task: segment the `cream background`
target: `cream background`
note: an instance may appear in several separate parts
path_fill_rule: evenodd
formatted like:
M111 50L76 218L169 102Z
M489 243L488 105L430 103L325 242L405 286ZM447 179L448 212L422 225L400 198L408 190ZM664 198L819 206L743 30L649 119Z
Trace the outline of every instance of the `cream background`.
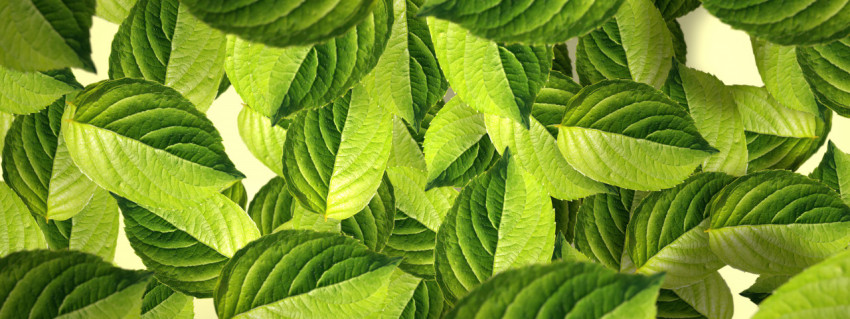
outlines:
M688 48L688 66L714 74L727 84L763 85L756 67L748 35L740 31L733 30L700 8L679 20L684 31ZM249 195L249 200L274 174L260 162L252 156L239 137L236 121L242 102L232 87L213 103L207 114L221 133L227 153L236 165L247 177L243 182ZM99 73L94 74L74 69L77 80L84 85L107 79L108 63L112 39L119 26L96 17L92 29L92 39L93 59ZM757 309L748 299L741 297L737 293L749 287L757 276L726 267L720 271L732 290L735 303L735 319L750 318ZM124 234L122 221L115 261L118 266L126 268L139 269L145 268L141 261L133 252ZM216 318L211 299L195 299L195 318ZM850 132L848 125L850 119L835 116L830 138L835 139ZM825 146L800 168L799 173L808 174L816 167L825 151ZM840 140L835 141L839 148L850 151L850 139ZM569 42L571 50L574 50L575 40Z

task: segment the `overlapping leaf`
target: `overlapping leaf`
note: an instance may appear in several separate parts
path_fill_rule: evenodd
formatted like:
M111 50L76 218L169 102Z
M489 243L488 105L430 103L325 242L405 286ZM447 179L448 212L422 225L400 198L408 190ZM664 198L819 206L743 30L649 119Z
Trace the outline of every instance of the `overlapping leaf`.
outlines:
M479 112L504 117L520 123L525 127L529 126L529 117L534 99L545 84L552 65L553 54L551 48L544 46L531 46L519 44L503 45L475 36L458 25L442 20L432 19L428 22L434 42L436 56L452 90L468 105Z
M786 171L766 171L749 174L734 181L716 195L710 209L711 223L708 231L711 250L725 263L739 269L754 273L772 275L790 275L816 263L839 251L846 249L850 234L850 207L843 203L839 195L827 186L804 176Z
M342 220L340 224L342 232L358 240L372 250L378 252L382 251L393 231L396 211L393 188L387 175L383 175L381 184L367 206L361 211L349 218Z
M765 299L771 295L776 288L787 282L790 276L780 275L760 275L753 285L740 293L740 295L749 299L756 304L760 304Z
M0 66L0 102L0 111L15 114L28 114L40 111L66 95L77 90L79 85L74 81L68 82L61 80L71 72L64 70L47 73L33 72L22 72Z
M481 2L472 2L461 0L428 0L424 5L421 14L448 20L459 24L479 36L501 42L544 43L553 44L565 41L573 37L582 35L597 27L614 15L623 0L585 0L527 1L519 3L506 0L500 0Z
M425 161L423 152L419 143L415 138L413 134L405 123L399 117L393 117L393 138L392 147L388 163L388 167L409 167L418 169L423 171L427 171L427 165Z
M669 20L678 18L685 15L699 7L701 4L701 0L654 0L654 4L659 10L664 18L664 19Z
M2 230L0 233L0 258L16 251L42 249L47 247L45 239L23 201L4 183L0 183L0 223Z
M814 114L819 114L818 106L813 93L806 81L802 68L798 62L796 47L779 45L756 38L750 38L757 67L767 90L778 102L789 108Z
M494 167L475 179L462 190L440 228L435 249L435 264L437 279L448 301L454 303L469 291L492 276L508 269L551 260L555 237L555 227L554 212L545 190L534 177L527 173L513 160L509 150Z
M95 15L108 21L117 24L121 24L129 14L135 4L139 0L97 0Z
M156 319L163 318L186 319L194 318L194 311L193 298L182 294L155 280L151 280L146 288L142 302L141 316L140 319Z
M250 41L278 47L286 47L325 42L343 34L368 17L375 6L383 0L350 0L342 2L331 0L298 1L290 0L258 1L254 0L180 0L188 6L192 13L207 24Z
M237 122L239 133L244 143L252 154L266 166L279 176L283 176L282 160L283 156L283 146L286 139L286 131L290 123L290 121L284 119L273 125L270 119L253 110L250 106L246 105L242 109L238 115Z
M691 285L672 290L662 289L658 299L658 318L704 318L731 319L734 313L733 296L727 284L719 273L715 272L703 280Z
M845 203L850 203L850 156L836 147L832 141L828 145L827 150L819 165L812 172L809 177L813 178L822 182L834 190L839 192Z
M629 200L629 191L621 190L616 194L601 194L592 196L583 200L580 208L576 216L574 244L576 249L591 260L617 271L621 269L621 260L625 251L626 231L630 216L630 210L627 205Z
M392 0L372 1L374 8L365 20L343 35L320 44L285 48L277 48L228 36L227 56L225 66L228 77L236 91L249 106L259 113L275 121L304 109L312 109L324 106L345 94L375 67L389 40L394 19ZM329 5L330 1L312 1L307 7L315 5ZM213 0L223 6L232 6L231 2ZM272 13L287 7L282 6L268 12ZM211 1L205 0L193 1L197 3ZM294 5L295 1L284 1ZM182 1L191 6L190 1Z
M828 107L840 115L846 117L850 116L850 90L847 86L850 84L847 80L850 60L847 56L850 52L850 39L845 39L818 45L802 47L797 48L797 57L805 79L808 83L820 103ZM850 5L846 10L850 13Z
M572 100L559 129L558 146L569 164L586 176L601 182L629 189L653 191L671 187L683 181L702 163L717 151L700 135L693 121L684 108L659 91L646 84L621 80L608 80L583 88Z
M224 74L224 64L226 48L226 39L224 34L208 26L191 15L185 6L176 0L138 0L127 18L121 25L112 43L112 48L109 60L109 78L114 79L126 77L140 78L164 84L178 91L200 110L205 111L209 108L216 96L217 90Z

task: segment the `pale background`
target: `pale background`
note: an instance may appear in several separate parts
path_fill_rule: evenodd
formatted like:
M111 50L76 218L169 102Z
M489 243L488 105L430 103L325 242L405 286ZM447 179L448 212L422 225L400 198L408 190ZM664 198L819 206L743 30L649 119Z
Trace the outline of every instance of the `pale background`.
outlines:
M688 48L687 65L715 75L726 84L763 85L756 67L748 35L740 31L733 30L700 8L679 20L683 28ZM274 174L253 156L239 138L236 120L242 104L242 100L231 87L215 101L207 114L221 133L228 154L239 170L248 177L243 181L250 199ZM108 61L113 37L119 26L96 17L92 29L92 40L93 58L98 71L97 75L74 69L77 80L84 85L107 79ZM737 295L753 283L756 276L725 267L720 271L733 292L735 304L735 319L750 318L757 308L749 300ZM145 268L141 261L133 252L124 234L122 220L115 260L116 265L124 268L139 269ZM835 115L830 137L840 149L850 150L850 139L844 140L838 138L850 131L846 125L850 120ZM195 318L216 318L211 299L195 299ZM825 151L825 146L800 168L799 173L808 174L816 167ZM574 49L575 40L569 42L571 52Z

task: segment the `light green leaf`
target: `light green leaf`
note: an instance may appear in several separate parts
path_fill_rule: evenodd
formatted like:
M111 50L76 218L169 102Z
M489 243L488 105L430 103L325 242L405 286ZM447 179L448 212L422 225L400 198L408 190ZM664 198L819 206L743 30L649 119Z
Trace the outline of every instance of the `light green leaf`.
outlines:
M413 315L405 313L410 305L416 301L412 300L418 286L422 283L422 279L409 274L403 271L396 269L391 276L388 286L387 296L383 304L380 314L375 314L373 318L397 319L401 318L405 315Z
M843 203L839 195L826 185L801 175L786 171L765 171L747 175L736 180L716 195L711 205L711 225L708 231L711 249L722 261L731 266L751 273L774 275L792 275L818 262L839 251L846 249L850 238L850 207Z
M819 165L809 176L822 182L834 190L839 192L845 203L850 203L850 156L839 149L830 141L826 152L822 160Z
M320 313L324 316L344 318L362 318L379 315L390 289L389 284L400 259L387 257L373 252L352 238L330 233L288 230L265 236L243 248L225 266L214 296L216 311L220 318L252 318L256 317L303 318Z
M367 88L361 85L333 103L319 109L300 113L289 127L283 151L283 172L289 191L305 208L326 218L341 220L355 215L366 206L380 185L392 146L392 115L378 106Z
M850 52L850 39L845 39L813 46L801 47L796 50L797 60L802 68L803 76L819 102L844 117L850 117L850 82L847 81L848 73L847 69L850 64L850 60L847 56ZM850 12L850 6L846 9Z
M815 316L823 318L840 318L846 316L850 307L847 288L850 284L850 252L845 251L807 269L790 279L776 290L772 296L766 299L760 304L759 311L754 315L753 319L792 318L801 318L807 316Z
M4 1L0 6L0 44L0 65L20 71L43 71L74 67L95 73L95 67L91 57L90 35L89 30L92 25L92 17L95 12L96 0L73 0L51 1L17 0L15 1Z
M682 82L683 91L686 98L689 113L694 120L697 128L701 135L714 147L720 151L707 159L702 164L703 171L721 172L736 176L745 175L747 171L748 155L743 121L737 105L726 86L714 76L679 64L677 68Z
M394 0L395 19L392 28L392 32L385 50L373 72L376 83L376 95L378 103L388 111L393 113L402 118L417 131L421 122L430 108L444 97L447 89L447 83L443 75L434 52L434 47L426 20L415 15L424 0Z
M194 317L194 311L193 298L182 294L155 280L151 280L146 288L142 302L141 316L140 319L159 319L163 318L184 319L190 319Z
M176 90L203 112L209 108L216 96L217 90L224 74L224 63L226 48L226 39L223 33L210 27L197 19L189 13L186 7L176 0L138 0L127 18L121 25L112 43L112 51L109 58L109 79L116 79L126 77L140 78L163 84Z
M661 290L658 303L658 318L694 318L731 319L734 313L734 309L732 293L723 278L719 273L715 272L703 280L692 285L672 290Z
M654 4L660 11L665 20L669 20L678 18L685 15L699 7L701 4L701 0L654 0Z
M629 189L652 191L671 187L685 180L699 165L716 152L700 134L686 110L661 92L648 85L624 80L612 80L600 82L584 88L571 99L569 108L559 128L558 146L568 163L584 175L597 181Z
M361 211L353 216L346 219L342 220L340 224L342 232L358 240L372 250L376 252L381 252L385 246L389 238L393 231L394 221L396 212L393 188L386 174L382 178L381 184L367 206Z
M423 144L424 155L428 170L428 188L446 186L452 186L461 187L474 177L482 173L498 160L498 156L485 128L485 116L465 104L456 96L444 106L431 122L429 127L425 134L425 140Z
M524 171L515 161L508 150L499 162L484 174L475 178L461 192L438 231L435 252L436 277L449 303L455 303L468 292L492 276L508 269L550 261L554 250L555 230L554 210L545 190L534 177Z
M709 203L722 188L735 179L723 173L701 173L691 177L683 183L673 188L658 192L653 192L643 199L634 211L627 229L628 252L637 269L637 273L650 274L667 272L662 288L673 289L691 285L704 279L723 267L724 263L712 253L709 247L709 237L706 231L709 223L708 208Z
M225 66L227 74L235 90L252 109L276 122L281 118L290 116L303 109L312 109L324 106L345 94L375 67L388 42L393 22L393 0L371 0L374 8L365 20L343 35L317 45L278 48L229 36ZM182 3L221 2L220 6L238 5L239 1L225 3L220 0L190 0ZM330 0L310 1L302 10L317 5L330 5ZM272 13L287 9L289 6L280 6L275 10L267 10ZM293 5L296 1L286 0L288 5ZM253 16L248 20L257 21L258 17ZM302 22L313 21L316 16Z
M252 42L256 42L278 47L286 47L325 42L342 35L369 16L376 4L384 0L349 0L344 2L329 0L300 1L294 0L279 0L264 2L252 0L180 0L190 8L191 12L201 20L213 27L238 36Z
M753 285L740 293L740 295L749 299L756 304L760 304L763 300L772 295L774 290L788 281L791 276L775 275L760 275Z
M292 208L292 218L288 221L282 224L273 230L273 234L285 230L307 230L319 232L327 232L340 233L341 231L340 221L335 219L326 219L322 216L309 211L295 201L292 205L296 206Z
M623 318L646 319L655 318L656 312L655 303L663 275L647 276L622 274L591 263L560 262L555 264L530 266L501 273L474 290L446 315L447 319L464 318L531 318L541 316L556 318Z
M600 28L580 38L577 47L577 70L583 85L595 83L605 79L632 79L659 88L663 85L670 71L674 51L672 35L658 9L648 0L626 0L619 9L614 19L608 21Z
M428 22L434 42L435 51L441 67L453 91L465 102L474 109L482 113L501 116L515 121L528 128L532 105L537 95L546 82L552 65L553 55L551 48L544 46L531 46L518 44L502 45L473 35L458 25L442 20L430 18Z
M254 196L247 211L249 215L258 227L262 236L270 234L277 228L292 219L296 205L299 205L290 194L287 189L285 180L280 177L274 177L265 184Z
M383 252L391 256L398 256L404 258L399 268L416 276L427 279L434 279L434 250L437 232L458 195L458 191L451 187L445 187L433 188L426 191L426 172L418 169L407 167L389 167L387 173L393 187L397 211L395 215L394 229Z
M407 125L399 117L393 117L393 134L392 147L388 163L388 167L409 167L425 171L427 168L423 152L419 144L408 129Z
M8 132L16 115L0 111L0 150L2 150L5 144L5 139Z
M748 172L754 172L769 169L779 169L796 170L824 144L831 129L833 112L828 108L821 106L820 113L815 119L815 138L807 137L800 138L763 134L746 131L749 157Z
M743 119L745 130L756 133L781 136L804 138L817 138L816 125L816 115L807 112L791 109L783 105L773 98L764 87L759 87L739 85L729 87Z
M48 219L63 220L73 217L82 211L90 202L97 191L104 191L83 174L73 161L63 137L60 134L54 157L49 184L48 185L45 217Z
M740 1L717 0L703 0L703 6L713 15L734 28L745 31L754 36L782 45L802 45L828 42L842 38L850 34L850 15L850 4L843 1L825 0L784 1L780 0Z
M38 226L23 201L4 183L0 183L0 216L0 224L3 228L0 232L0 257L5 256L16 251L42 249L47 247L46 242Z
M291 121L283 120L273 125L270 119L255 111L250 106L245 105L240 112L237 118L237 126L242 140L252 154L266 166L279 176L283 176L282 160L283 156L283 146L286 139L286 131Z
M106 191L102 189L96 188L93 195L82 210L71 219L72 225L71 232L69 238L69 249L89 253L100 257L107 261L112 261L114 257L117 244L117 239L119 231L119 209L116 200Z
M600 194L584 199L576 216L574 242L576 249L591 260L599 263L611 269L619 271L621 267L621 259L625 250L626 230L630 216L629 209L626 205L629 190L621 190L616 194Z
M241 180L228 188L220 192L244 210L246 209L247 199L247 192Z
M796 47L779 45L753 37L751 41L757 67L767 90L773 97L783 105L789 108L814 114L819 113L814 94L806 82L800 65L797 61Z
M97 0L95 15L108 21L117 24L121 24L126 19L134 5L139 0Z
M211 297L220 272L227 260L240 248L261 235L254 224L239 206L224 195L217 193L199 202L187 203L182 210L170 210L154 207L144 207L119 197L118 203L124 217L125 231L132 247L148 269L154 272L157 280L183 293L202 298Z
M156 83L138 79L125 78L120 80L106 81L90 86L76 98L64 115L63 133L70 155L81 171L101 187L120 196L145 206L181 208L187 202L206 197L230 186L244 176L235 167L225 154L220 135L210 121L187 100L174 90Z
M75 86L46 74L38 72L23 72L9 69L0 65L0 107L0 111L7 113L18 114L28 114L38 112L42 110L64 96L77 90Z
M557 233L556 237L555 248L552 260L555 261L559 260L581 262L594 262L591 258L581 252L570 244L563 235L562 233Z
M442 293L437 283L431 280L420 280L411 295L405 294L404 299L398 298L402 301L407 301L404 308L400 313L389 313L385 312L382 318L391 319L440 319L445 306ZM404 286L400 287L402 289L394 288L394 283L390 283L391 290L401 290L409 293L408 288ZM411 281L411 275L405 275L403 278L407 281Z
M600 25L613 16L623 0L584 0L572 1L568 0L517 2L505 0L471 2L462 0L427 0L420 15L429 15L457 23L479 36L499 42L543 43L555 44L586 33Z
M0 259L0 278L4 278L0 286L0 295L4 301L0 306L0 318L17 318L24 314L34 318L123 318L132 314L139 315L144 290L151 278L150 273L143 271L134 271L117 268L95 256L79 252L37 250L14 253Z
M557 137L558 131L557 127L561 122L568 108L570 99L581 90L582 86L575 82L570 76L557 72L551 72L547 83L538 95L532 109L532 117L545 127L553 137Z

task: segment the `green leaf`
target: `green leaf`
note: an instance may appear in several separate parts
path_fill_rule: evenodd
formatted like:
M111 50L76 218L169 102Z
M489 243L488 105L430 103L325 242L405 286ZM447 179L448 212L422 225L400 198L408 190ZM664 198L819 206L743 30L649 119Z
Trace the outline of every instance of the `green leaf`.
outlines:
M802 69L802 73L818 101L842 116L846 117L850 116L850 89L847 88L849 82L845 79L848 75L847 69L850 64L850 59L845 55L850 54L850 39L841 39L841 40L813 46L800 47L796 51L797 60ZM850 12L850 7L846 10Z
M658 299L658 318L703 318L732 319L734 307L732 294L728 286L719 273L715 272L703 280L692 285L672 290L668 290L662 289Z
M396 211L393 231L383 252L391 256L398 256L404 258L399 268L416 276L427 279L435 279L434 260L434 251L437 233L446 216L458 195L458 191L450 187L433 188L426 191L427 176L425 171L407 167L389 167L386 172L393 186L397 212Z
M4 183L0 183L0 215L0 219L4 227L3 232L0 232L0 257L5 256L16 251L42 249L47 247L45 239L32 216L24 203L13 190Z
M405 123L399 117L393 117L393 134L392 147L388 163L388 167L409 167L425 171L427 167L421 147L412 134Z
M127 18L121 25L112 42L112 51L109 58L109 79L116 79L126 77L140 78L163 84L176 90L203 112L209 108L216 96L217 90L224 74L224 64L226 48L226 39L224 34L210 27L197 19L189 13L186 7L176 0L138 0Z
M251 0L181 0L198 18L213 27L238 36L249 41L278 47L301 46L324 42L342 35L363 21L367 21L370 14L381 0L351 0L343 2L328 0L311 1L281 0L262 2Z
M393 188L386 174L382 178L381 184L367 206L360 212L349 218L342 220L340 225L342 232L358 240L372 250L378 252L382 251L393 231L394 221L396 212Z
M689 113L694 120L698 131L711 145L720 151L707 159L702 164L703 171L721 172L736 176L745 175L747 171L748 155L743 121L737 105L726 86L713 75L689 68L683 65L678 65L678 70Z
M286 134L290 121L284 119L273 125L270 119L257 112L247 105L245 105L240 112L237 118L237 123L240 136L250 152L266 166L279 176L283 176L282 160L283 156L283 146L286 139Z
M307 230L319 232L327 232L340 233L341 231L340 221L335 219L326 219L322 216L309 211L295 201L292 210L292 218L288 221L274 229L273 233L274 233L286 230Z
M810 314L825 318L840 318L846 315L850 305L847 288L850 283L850 252L845 251L807 269L790 279L776 290L772 296L766 299L760 304L759 311L754 315L754 319L786 318Z
M562 233L556 233L555 249L554 251L552 261L562 260L566 261L587 262L593 262L593 260L589 257L580 252L577 248L573 247L565 238Z
M649 0L628 0L623 3L614 19L608 21L598 29L580 38L577 47L577 70L583 85L595 83L605 79L631 79L659 88L663 85L670 70L674 51L672 34L660 13Z
M83 210L92 200L96 192L104 191L82 173L73 161L63 137L60 134L53 161L50 179L48 187L45 218L59 220L65 220L75 216Z
M69 249L88 253L99 256L106 261L112 261L114 257L116 249L119 230L119 210L117 202L107 191L97 188L93 193L93 195L82 210L71 219L72 226L69 238Z
M623 0L590 0L568 1L563 0L536 2L519 2L500 0L471 2L462 0L427 0L420 14L432 16L457 23L478 36L500 42L514 42L548 44L555 44L586 33L600 25L613 16Z
M265 236L251 243L239 251L224 268L214 298L217 313L220 318L251 317L300 318L313 315L318 311L324 316L346 318L361 318L378 315L388 295L390 280L400 260L375 253L353 239L335 234L288 230Z
M482 113L501 116L515 121L528 128L532 105L537 95L546 82L552 66L553 53L551 48L544 46L531 46L518 44L503 45L475 36L458 25L445 21L431 18L428 22L434 42L435 51L441 67L453 91L465 102L474 109Z
M92 25L92 17L95 12L96 0L74 0L52 1L20 0L16 1L5 1L0 9L0 31L0 43L4 44L0 54L0 65L20 71L43 71L74 67L95 73L95 67L91 57L90 35L89 30Z
M394 316L396 314L385 314L383 318L392 319L400 318L407 319L439 319L444 311L445 303L443 296L438 284L434 281L430 280L421 280L414 290L401 314Z
M820 107L821 114L815 118L817 138L797 138L762 134L751 132L746 132L747 138L749 158L748 172L753 172L768 169L781 169L796 170L822 146L830 132L833 112L825 107Z
M564 43L559 43L554 46L553 49L554 58L553 62L552 71L557 71L563 75L570 76L572 75L572 62L570 58L569 53L568 46Z
M775 275L760 275L753 285L740 293L740 295L749 299L756 304L760 304L763 300L772 295L774 290L783 284L786 283L791 276Z
M561 122L568 108L570 99L581 90L582 86L575 82L570 76L557 72L551 72L547 83L538 95L532 109L532 117L545 127L553 137L557 137L558 131L557 127Z
M67 94L71 93L77 90L76 86L68 83L44 73L34 72L22 72L0 66L0 107L0 111L15 114L28 114L38 112L44 109Z
M700 135L693 121L684 108L659 91L646 84L621 80L602 81L584 88L571 99L569 108L559 128L558 146L569 164L584 175L597 181L629 189L652 191L671 187L683 181L702 163L717 151Z
M555 211L556 229L556 234L563 235L565 240L570 243L574 241L575 236L574 235L575 227L577 220L577 215L582 204L582 200L565 201L552 198L552 204Z
M156 279L180 292L202 298L211 297L222 268L229 258L240 248L261 235L254 224L238 205L222 194L216 194L199 202L187 203L183 210L171 210L153 207L144 207L125 199L118 197L118 203L124 217L125 229L130 244L148 269L154 272Z
M376 95L378 103L388 111L393 113L402 118L417 131L425 115L431 107L443 98L447 89L447 83L439 66L428 26L425 19L415 16L424 0L394 0L395 17L387 47L373 72L376 83Z
M775 0L745 1L710 0L703 0L703 6L713 15L734 28L745 31L754 36L782 45L804 45L828 42L842 38L850 34L850 15L850 5L842 1L824 0L793 1Z
M646 319L655 318L656 310L655 303L663 275L648 276L620 274L596 264L588 263L560 262L555 264L530 266L501 273L474 290L447 314L446 318L530 318L534 317L571 318L625 318Z
M711 225L708 231L711 249L722 261L731 266L751 273L774 275L787 275L794 274L846 248L850 235L850 207L843 203L839 195L827 186L804 176L786 171L765 171L747 175L736 180L717 194L710 207Z
M139 313L145 288L151 277L149 273L144 271L134 271L117 268L95 256L79 252L69 251L58 252L41 250L14 253L0 259L0 299L5 300L0 307L0 318L17 318L25 314L34 318L120 318Z
M524 171L507 150L505 156L491 169L471 181L461 192L439 229L435 250L435 261L436 277L449 303L455 303L469 291L492 276L508 269L550 261L554 250L555 230L554 210L545 190L534 177Z
M813 170L809 177L820 181L830 187L834 190L839 192L845 203L850 203L850 156L839 149L838 149L831 140L828 145L827 150L823 158L818 167Z
M735 179L723 173L701 173L691 177L683 183L673 188L658 192L653 192L643 199L634 211L626 231L629 254L637 269L637 273L650 274L667 272L662 288L671 289L691 285L711 275L724 266L723 262L710 251L709 244L709 237L706 231L709 223L708 208L709 203L722 188Z
M654 4L660 11L665 20L669 20L678 18L683 16L699 7L701 4L701 0L654 0Z
M623 195L629 191L622 191L618 194L600 194L584 199L576 216L574 242L576 249L591 260L599 263L611 269L619 271L621 267L621 259L624 253L626 238L626 230L629 223L630 213L624 202L627 198Z
M186 319L190 319L194 317L194 313L193 298L182 294L155 280L151 280L146 288L142 302L141 316L140 319L158 319L163 318Z
M5 139L8 132L14 120L15 116L16 115L0 111L0 150L4 149L5 143Z
M274 177L265 184L254 196L247 211L252 219L258 227L262 236L270 234L277 228L292 219L293 213L296 205L299 205L290 194L287 189L285 180L280 177Z
M227 197L241 208L244 210L246 208L247 200L247 192L243 183L240 181L228 188L220 192Z
M667 20L666 24L670 32L672 37L672 41L674 52L674 58L679 62L684 64L687 60L687 46L685 36L681 27L681 26L677 20L673 19L674 20Z
M108 21L117 24L121 24L128 16L133 7L138 0L97 0L95 15Z
M237 170L225 153L221 137L209 119L176 91L156 83L138 79L125 78L120 80L106 81L90 86L76 98L64 115L63 133L70 155L82 172L103 188L144 206L171 207L178 209L195 199L201 199L230 186L245 176Z
M375 67L389 40L394 19L392 0L371 0L375 5L369 16L347 33L323 43L310 46L277 48L231 36L228 37L227 56L225 63L226 72L235 90L252 109L276 122L281 118L290 116L303 109L312 109L324 106L345 94ZM220 6L226 5L220 0L191 0L182 2L191 6L190 2L221 2ZM311 1L307 8L316 5L329 5L329 0ZM228 2L226 6L238 5L240 1ZM278 10L267 10L271 12L287 9L278 5ZM252 17L248 20L256 21L258 17ZM312 17L302 22L313 21ZM290 5L296 2L287 0ZM348 7L352 2L346 2Z
M814 114L819 113L814 94L806 82L801 66L798 62L796 47L779 45L753 37L751 43L759 72L767 90L778 102L789 108Z
M751 132L779 136L796 137L800 138L804 137L813 138L817 136L816 127L816 114L790 109L773 98L764 87L736 85L730 87L732 95L737 104L743 119L745 129Z
M361 85L348 94L323 108L300 113L295 119L289 129L283 151L283 172L289 191L305 208L326 218L341 220L355 215L366 206L380 185L392 145L392 116L377 105L369 89Z
M434 118L425 134L425 140L423 144L424 153L428 174L428 187L454 186L461 187L468 183L472 178L482 173L500 158L488 136L485 124L485 116L465 104L456 96L444 106Z

